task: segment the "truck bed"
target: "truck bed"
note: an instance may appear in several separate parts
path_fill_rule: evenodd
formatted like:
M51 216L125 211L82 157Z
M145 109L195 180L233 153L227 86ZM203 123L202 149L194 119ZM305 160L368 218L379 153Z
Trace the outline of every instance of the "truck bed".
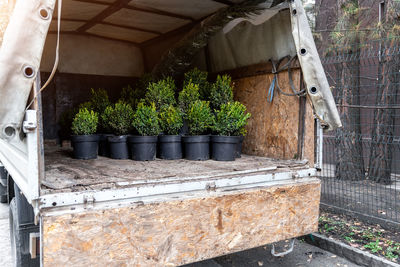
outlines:
M72 149L68 148L63 148L53 145L45 145L45 177L41 183L41 188L42 194L58 193L63 192L79 192L89 190L100 190L139 187L143 185L166 183L175 183L208 179L232 178L242 175L249 175L261 173L278 173L292 170L309 169L308 161L290 160L280 160L263 157L245 155L233 162L220 162L212 160L202 161L172 160L174 161L156 159L155 161L142 162L130 160L115 160L104 157L100 157L94 160L77 160L72 158Z

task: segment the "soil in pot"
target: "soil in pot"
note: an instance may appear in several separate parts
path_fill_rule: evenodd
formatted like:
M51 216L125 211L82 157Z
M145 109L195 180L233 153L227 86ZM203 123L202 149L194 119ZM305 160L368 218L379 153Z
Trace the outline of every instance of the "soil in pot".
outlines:
M189 160L208 160L210 157L210 136L206 135L201 135L199 136L183 136L182 138L184 145L184 150L185 158Z
M110 158L115 159L129 159L129 154L127 140L128 136L124 135L122 136L108 136L107 138L109 146Z
M150 161L156 159L157 141L158 137L156 136L130 136L128 139L129 144L131 151L131 157L133 160L140 161Z
M212 159L216 160L217 161L234 161L237 151L237 144L238 144L240 140L240 136L213 136L211 137L212 149Z
M109 136L114 136L111 134L99 134L99 143L98 154L99 156L108 157L110 156L110 152L109 147L108 140L107 140Z
M181 159L182 157L182 146L181 139L182 139L180 135L161 135L158 137L159 145L159 158L169 160Z
M73 154L74 158L79 159L86 159L84 160L92 159L96 159L98 154L98 150L99 136L97 135L73 135L72 137L71 135L71 139L73 150Z
M244 136L241 135L238 143L237 142L236 149L235 158L241 158L242 150L242 145L244 140Z

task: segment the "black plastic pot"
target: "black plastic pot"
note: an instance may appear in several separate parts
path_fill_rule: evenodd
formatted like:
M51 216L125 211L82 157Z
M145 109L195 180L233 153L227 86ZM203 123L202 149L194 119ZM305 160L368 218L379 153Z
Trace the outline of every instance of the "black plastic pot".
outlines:
M184 145L185 158L189 160L208 160L210 157L210 146L209 144L210 140L210 136L208 135L201 135L199 136L182 136L182 138Z
M131 157L133 160L140 161L150 161L155 159L156 157L157 141L158 137L156 136L130 136L128 139L129 144L131 151Z
M170 160L181 159L182 157L182 149L181 136L179 135L161 135L158 137L159 145L159 158L164 159Z
M107 140L109 136L114 136L110 134L99 134L99 143L98 154L99 156L108 157L110 156L110 151L109 147L108 140Z
M73 154L74 158L79 159L96 159L98 154L98 150L99 136L97 135L74 135L70 137L72 138L71 139L73 150Z
M127 159L129 158L129 154L127 140L128 136L124 135L122 136L108 136L107 139L109 145L109 149L110 155L109 153L110 158L115 159Z
M238 144L237 142L236 149L235 158L241 158L242 150L242 145L244 140L244 136L239 136L239 139L240 137Z
M233 161L235 160L237 145L238 144L240 140L240 136L213 136L211 137L212 149L212 159L213 159L217 161Z

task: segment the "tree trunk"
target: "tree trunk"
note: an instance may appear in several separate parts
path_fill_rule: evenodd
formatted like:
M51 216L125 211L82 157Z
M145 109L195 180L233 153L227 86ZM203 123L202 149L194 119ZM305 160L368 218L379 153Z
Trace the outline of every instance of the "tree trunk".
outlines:
M336 178L348 180L361 180L365 179L365 173L361 133L360 116L360 108L350 108L344 106L351 105L360 105L360 59L359 38L356 36L345 41L351 45L343 50L343 54L346 54L344 62L338 64L336 69L337 81L340 81L337 90L337 96L343 128L336 130L335 149L336 164L335 173ZM338 0L338 18L346 16L343 12L343 3L349 1ZM350 16L345 25L349 27L358 23L357 16ZM358 0L352 0L354 4L358 5ZM351 59L356 57L356 60Z
M393 154L393 141L395 118L395 109L375 109L371 137L372 140L371 145L368 176L370 180L380 183L387 184L391 184L391 178ZM380 106L391 106L397 103L397 88L400 80L398 71L400 66L400 56L392 51L397 51L398 38L388 38L386 42L382 40L381 51L378 74L379 85L377 88L375 105ZM386 37L390 37L398 19L399 3L394 1L386 0L384 3L385 8L384 13L383 30L381 36L383 40Z

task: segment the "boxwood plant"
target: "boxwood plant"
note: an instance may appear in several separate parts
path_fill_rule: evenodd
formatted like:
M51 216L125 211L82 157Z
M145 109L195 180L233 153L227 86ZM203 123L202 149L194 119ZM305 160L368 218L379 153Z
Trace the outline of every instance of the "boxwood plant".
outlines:
M206 71L202 71L197 68L193 68L193 69L189 71L184 74L184 78L183 87L185 87L190 83L194 83L192 84L198 85L200 97L201 100L208 100L210 96L211 85L208 81L207 78L208 74Z
M72 126L71 128L74 135L91 135L95 133L96 133L97 128L98 124L98 114L91 110L90 112L88 109L84 108L79 110L79 111L75 116L72 122Z
M157 111L162 110L160 109L164 106L172 105L175 105L176 102L175 97L175 88L176 90L175 84L172 78L168 77L168 78L155 82L149 84L145 97L145 101L148 105L152 105L152 103L154 103Z
M213 124L214 120L214 116L209 106L209 102L205 101L198 100L191 104L185 116L188 124L189 135L193 135L191 136L206 134L209 129Z
M133 118L132 125L137 131L141 136L156 136L160 134L161 130L159 123L158 114L156 107L154 103L147 105L141 102L138 106Z
M244 126L246 125L248 120L252 115L250 113L246 113L246 107L242 103L238 102L229 102L226 104L222 104L221 109L216 111L215 120L213 127L212 126L213 131L219 135L226 136L237 136L245 134L245 130Z
M183 115L181 111L177 108L171 105L167 106L164 106L159 114L159 120L161 128L164 134L169 135L178 135L178 134L181 129L183 125Z
M218 75L216 80L214 84L212 86L210 94L210 99L211 105L213 109L220 109L221 105L226 104L229 102L233 102L233 90L231 78L229 75L224 75L222 76Z
M102 119L106 124L109 129L117 136L123 135L127 135L130 131L132 129L131 124L133 117L134 113L132 108L129 104L119 101L113 107L112 105L107 107L102 115Z
M193 83L189 81L184 87L182 91L179 93L178 100L180 109L186 114L191 104L200 99L199 89L198 85Z

